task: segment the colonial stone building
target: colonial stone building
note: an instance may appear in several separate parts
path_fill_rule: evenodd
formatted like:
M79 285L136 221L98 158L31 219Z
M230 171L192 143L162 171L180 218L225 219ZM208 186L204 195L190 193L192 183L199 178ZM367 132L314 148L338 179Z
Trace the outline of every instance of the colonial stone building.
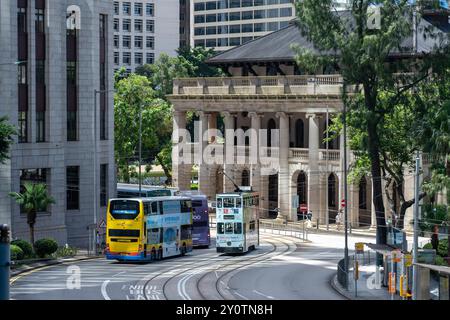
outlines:
M174 81L174 91L170 99L174 106L173 173L174 184L181 189L189 189L192 165L178 161L190 147L196 151L208 151L210 155L234 152L235 163L199 163L199 189L213 201L217 193L234 190L233 180L237 185L251 185L254 190L260 192L262 217L277 217L275 208L279 208L280 214L291 220L296 220L301 207L312 211L314 221L334 223L341 201L344 197L343 178L343 156L346 151L350 163L355 159L350 150L343 150L343 136L332 141L325 142L327 127L332 116L342 112L343 106L341 96L343 79L332 67L317 71L316 75L306 75L296 66L291 45L296 44L310 48L314 48L293 24L285 28L217 55L209 60L210 64L221 67L230 76L222 78L179 79ZM352 227L368 227L375 225L375 214L372 203L371 178L367 176L350 185L347 202ZM224 140L210 132L204 139L186 140L181 133L186 126L186 114L192 110L199 116L200 132L209 129L231 130L232 133L241 129L245 132L250 129L265 129L262 135L250 134L240 142L232 135L226 135ZM262 136L271 141L271 130L278 130L278 144L272 151L277 158L278 168L268 172L261 163L238 164L237 156L249 154L256 145L258 153L267 156L267 144L261 145ZM435 32L448 32L448 21L441 16L429 16L420 21L421 26L434 28ZM417 52L413 48L413 35L405 40L405 46L410 48L408 55L431 51L433 44L430 39L418 38ZM406 199L413 199L414 185L413 173L406 172L404 190ZM423 163L426 176L429 159L424 156ZM405 226L412 217L412 207L407 213ZM391 213L385 200L388 219Z
M87 227L105 218L107 199L115 194L113 103L113 41L113 8L111 0L1 0L0 5L0 116L7 116L10 122L18 128L18 135L12 147L9 163L0 167L0 223L12 224L12 237L29 240L29 235L26 214L7 194L12 191L21 191L25 182L41 182L46 184L56 203L37 215L36 238L53 237L61 244L67 243L83 248L87 247L90 234Z

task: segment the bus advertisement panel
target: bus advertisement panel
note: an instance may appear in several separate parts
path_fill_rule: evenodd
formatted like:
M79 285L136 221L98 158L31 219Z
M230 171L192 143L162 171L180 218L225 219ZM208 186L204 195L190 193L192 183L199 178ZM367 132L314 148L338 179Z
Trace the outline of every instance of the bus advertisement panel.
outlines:
M190 199L185 197L170 197L123 199L111 199L108 206L106 259L113 259L121 261L143 261L157 260L176 255L183 255L192 250L192 207Z

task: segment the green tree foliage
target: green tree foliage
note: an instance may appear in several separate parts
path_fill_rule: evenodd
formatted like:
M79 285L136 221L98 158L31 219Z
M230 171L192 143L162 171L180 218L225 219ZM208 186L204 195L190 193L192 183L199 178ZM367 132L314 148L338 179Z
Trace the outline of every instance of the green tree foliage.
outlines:
M39 184L25 183L23 193L12 192L10 195L17 203L23 207L27 214L27 222L29 226L30 230L30 240L31 244L34 244L34 227L36 220L37 212L46 210L49 205L55 203L55 200L48 193L47 188L45 184Z
M296 47L298 65L308 71L316 72L319 66L331 65L337 66L344 79L343 101L349 106L349 118L353 116L361 122L356 129L362 131L358 140L370 164L370 171L374 196L373 201L376 213L377 229L377 243L386 243L385 209L382 197L383 189L382 185L384 157L385 157L383 143L389 138L383 130L388 129L400 136L407 128L399 128L397 133L394 123L397 117L408 116L410 112L401 107L407 99L405 96L422 81L430 77L430 70L437 72L448 62L448 48L436 48L433 53L418 59L406 59L388 63L390 53L395 52L403 52L412 48L401 47L405 38L412 35L413 25L413 7L405 0L394 1L388 0L377 1L381 16L381 25L376 28L368 28L368 19L373 19L372 12L369 7L374 1L366 0L351 1L349 12L341 13L336 11L332 0L304 0L296 2L297 24L304 36L313 43L315 51L308 49ZM356 90L357 94L347 95L348 85L357 85ZM390 149L402 148L401 142L398 146L392 142ZM428 30L418 30L418 32L428 36ZM405 160L401 156L394 161ZM415 70L414 74L409 72Z
M178 51L178 56L182 64L184 65L188 72L188 77L219 77L224 75L221 69L207 64L206 62L209 58L213 57L216 53L212 48L206 48L199 46L200 47L188 48L180 48Z
M116 82L115 109L115 151L120 175L125 181L129 181L130 175L130 166L136 163L137 159L139 144L139 114L142 107L142 152L144 160L151 160L161 158L166 159L166 154L161 150L161 146L165 146L170 142L172 129L171 114L170 105L165 101L157 97L155 90L152 89L150 80L144 76L132 74L131 75ZM169 179L171 178L170 169L165 161L160 162Z
M9 158L8 157L10 146L11 145L13 141L13 137L16 133L16 131L14 127L7 122L7 118L5 117L0 117L0 164L4 163L4 161Z

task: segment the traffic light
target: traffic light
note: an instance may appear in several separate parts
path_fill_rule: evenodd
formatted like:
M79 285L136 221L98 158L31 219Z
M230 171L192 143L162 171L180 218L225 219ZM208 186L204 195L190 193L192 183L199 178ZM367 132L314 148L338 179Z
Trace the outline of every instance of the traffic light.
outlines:
M0 226L0 243L9 243L9 229L8 225L4 224L3 224L1 225Z

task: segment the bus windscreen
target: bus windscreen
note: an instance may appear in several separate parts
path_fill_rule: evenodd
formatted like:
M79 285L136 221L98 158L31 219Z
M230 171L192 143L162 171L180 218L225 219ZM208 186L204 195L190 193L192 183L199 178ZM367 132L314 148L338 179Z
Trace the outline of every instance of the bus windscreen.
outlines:
M135 219L138 216L139 212L139 202L137 201L123 200L113 200L110 204L110 213L114 219L131 220Z

